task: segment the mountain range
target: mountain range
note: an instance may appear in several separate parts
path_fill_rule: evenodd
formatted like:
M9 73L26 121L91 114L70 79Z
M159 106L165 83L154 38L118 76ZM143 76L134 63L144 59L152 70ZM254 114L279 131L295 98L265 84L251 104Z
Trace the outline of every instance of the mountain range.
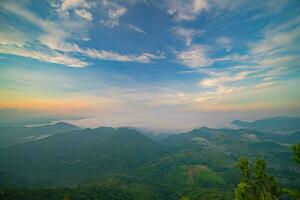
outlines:
M103 191L94 194L101 199L110 198L104 195L108 192L124 193L123 200L127 195L129 199L179 199L186 194L192 199L232 199L232 190L235 186L240 175L236 168L236 162L242 155L252 160L258 157L263 158L267 161L270 173L276 175L282 187L300 188L299 170L291 158L290 145L300 141L300 132L287 133L283 134L274 133L265 125L262 130L253 129L249 127L240 129L215 129L204 127L196 129L183 133L166 135L160 138L152 139L132 128L121 128L101 127L93 129L84 129L62 122L56 124L33 127L0 127L0 139L1 143L0 154L0 188L11 188L3 191L11 195L11 199L18 199L12 194L19 193L25 195L23 199L31 199L32 196L47 195L53 196L57 195L57 199L63 198L60 194L69 194L76 199L81 195L93 194L97 191ZM281 127L286 127L286 118L280 123L279 117L275 119ZM250 124L263 124L260 120ZM23 190L13 189L19 187L28 188ZM34 189L41 186L43 189ZM277 125L278 130L283 130ZM274 121L274 118L268 120ZM55 188L50 190L46 188Z
M298 117L272 117L274 118L269 118L257 120L252 122L247 122L239 120L235 120L230 123L234 125L235 125L242 128L248 128L264 132L272 133L285 134L292 133L298 131L300 131L300 118Z

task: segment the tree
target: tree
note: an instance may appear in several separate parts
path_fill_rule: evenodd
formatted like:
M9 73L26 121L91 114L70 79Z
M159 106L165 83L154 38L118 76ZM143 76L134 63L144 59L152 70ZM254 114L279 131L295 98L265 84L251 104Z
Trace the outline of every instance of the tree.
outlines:
M70 200L70 199L67 195L63 197L65 198L62 200Z
M183 200L189 200L189 197L185 196L184 196L180 199Z
M292 146L292 156L296 163L300 164L300 142L298 143L297 143L293 145ZM300 194L299 190L291 189L292 188L288 188L284 189L284 192L288 193L292 199L297 200L299 200L300 198Z
M234 200L276 200L280 196L281 192L274 177L267 174L266 165L265 161L261 159L257 159L252 166L246 158L241 158L237 164L238 168L242 171L242 177L236 188L234 193L235 197Z
M300 141L299 143L295 143L297 144L292 145L292 152L293 158L299 165L300 163Z

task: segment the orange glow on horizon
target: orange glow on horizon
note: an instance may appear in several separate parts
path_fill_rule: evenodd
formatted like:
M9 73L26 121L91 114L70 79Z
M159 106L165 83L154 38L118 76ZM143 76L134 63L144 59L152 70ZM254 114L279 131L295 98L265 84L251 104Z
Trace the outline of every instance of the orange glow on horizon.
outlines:
M64 114L75 114L82 113L94 110L107 110L112 109L112 105L108 102L102 101L96 101L85 99L69 99L71 98L63 99L44 99L38 98L40 99L28 99L8 100L0 101L0 109L15 108L13 109L25 110L38 111L51 113Z

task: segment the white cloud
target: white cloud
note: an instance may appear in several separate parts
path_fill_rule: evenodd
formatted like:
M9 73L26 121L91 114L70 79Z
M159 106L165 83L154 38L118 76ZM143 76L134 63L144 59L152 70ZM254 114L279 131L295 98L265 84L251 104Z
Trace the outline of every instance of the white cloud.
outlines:
M299 39L300 31L300 17L296 17L287 21L267 27L262 34L262 39L257 42L253 42L249 44L249 53L255 57L259 56L264 58L268 57L269 58L278 58L278 56L286 55L286 53L293 55L299 53L300 47L299 49L300 43Z
M205 47L205 46L198 45L194 45L192 46L191 46L187 49L176 53L176 57L177 61L178 62L188 67L193 68L205 67L210 66L213 62L213 60L208 57L207 54L207 50Z
M61 16L65 17L69 17L70 16L70 12L74 12L77 16L81 17L84 19L91 21L93 17L92 13L88 10L93 6L93 3L85 0L63 0L59 8L59 13L60 11Z
M224 105L226 102L227 101L233 97L230 96L243 90L246 88L240 87L231 87L219 86L213 91L205 92L200 94L195 97L195 101L199 103L205 107L203 108L210 110L210 109L214 110L214 108L212 108L216 105ZM219 110L217 109L219 108L215 109L215 110Z
M273 57L269 57L260 59L259 64L266 67L280 67L285 68L287 68L282 66L284 66L288 65L286 64L292 65L298 62L296 61L300 59L300 58L294 55L282 55L284 56Z
M25 57L31 58L39 60L43 62L47 62L51 63L60 64L72 67L84 67L88 65L88 63L80 60L76 58L68 56L68 55L55 52L50 53L48 52L37 51L28 49L26 47L22 47L4 46L0 46L0 53L5 54L10 54Z
M39 38L39 42L44 45L50 48L51 49L66 52L74 52L79 51L79 47L75 44L69 43L63 41L62 38L57 37L53 37L53 35L49 34L45 35L43 35Z
M185 42L187 46L191 45L192 41L196 38L201 36L204 32L203 30L199 30L187 28L180 27L176 27L172 29L174 34L180 37Z
M0 33L0 45L11 45L15 46L20 47L24 46L25 42L25 40L24 36L20 33L14 31L10 28L6 30L4 29L2 29Z
M88 7L88 5L86 1L84 0L62 0L61 6L61 10L64 11L74 8L81 7Z
M42 44L47 46L56 50L66 51L70 51L69 49L71 44L67 44L63 41L67 38L71 36L70 32L75 30L65 30L65 25L64 28L61 24L46 20L44 20L40 18L25 8L13 3L7 3L2 5L4 8L14 14L23 18L34 25L40 28L43 32L43 34L41 34L37 33L37 37L38 39ZM63 48L67 46L67 49L63 49ZM62 48L58 48L60 47L58 46L62 47Z
M174 17L176 21L186 21L195 20L200 13L205 10L208 9L208 1L206 0L187 0L183 1L179 0L168 0L166 4L168 14L173 16Z
M226 49L227 51L231 51L231 42L232 42L230 38L223 36L221 37L219 37L216 41L217 44L220 45L221 45L221 47Z
M39 50L39 51L28 48L27 43L32 43L31 39L26 37L26 35L20 32L16 31L16 29L12 30L9 25L8 28L3 30L0 34L0 53L5 54L9 54L31 58L39 60L43 62L47 62L52 63L66 65L72 67L84 67L88 65L88 63L80 60L71 56L54 51L50 50L47 51L43 50ZM8 10L15 14L19 15L29 21L30 20L41 28L45 31L51 28L55 28L55 25L47 21L44 21L38 18L34 15L18 6L13 4L4 4L3 6ZM60 41L56 41L55 40L56 44L64 45L64 43L60 43ZM48 37L48 39L52 39L55 37ZM61 33L58 29L57 34ZM49 47L51 43L49 40Z
M71 61L77 61L79 66L84 66L88 65L85 62L66 54L61 54L55 51L66 52L70 52L77 51L79 48L74 44L65 42L65 40L73 35L69 32L72 32L76 31L77 27L70 24L62 24L42 19L30 11L23 6L11 2L0 5L5 9L15 15L19 16L36 26L43 32L37 33L35 37L33 37L30 35L22 34L18 34L23 42L21 48L17 49L14 48L13 43L7 45L2 48L2 52L4 48L7 54L8 53L28 57L30 57L29 54L30 50L24 48L25 44L24 41L27 41L26 45L30 44L31 46L40 47L37 49L42 49L41 44L49 48L48 52L55 53L46 57L47 51L41 51L40 54L36 51L38 50L33 51L33 56L30 56L33 58L45 61L49 58L49 62L54 63L62 63L66 65L70 64L70 66L77 66ZM63 62L60 58L62 58L65 57L67 61ZM6 41L10 36L6 34ZM13 49L17 51L16 53L13 53ZM18 33L11 33L15 35Z
M98 59L103 60L111 60L125 62L134 62L147 63L154 59L163 59L164 57L164 55L157 55L146 53L144 53L140 55L122 55L115 52L100 50L100 51L92 49L88 49L80 52L89 57Z
M224 85L231 82L240 81L246 78L247 76L250 72L240 72L234 75L225 74L221 74L217 76L216 77L203 79L200 83L200 86L206 88L212 88L216 87L217 88L224 87Z
M43 20L39 18L35 15L22 6L12 2L6 2L1 4L0 5L1 7L14 14L20 16L33 24L37 25L38 26L45 30L49 30L57 28L54 24L49 22L50 21Z
M259 89L263 89L268 88L274 85L276 83L274 82L262 82L264 83L260 83L254 86L255 88Z
M262 38L260 41L251 43L249 45L249 59L257 64L264 73L259 74L257 75L265 78L270 77L275 78L279 76L285 76L290 74L296 71L299 66L300 46L300 39L299 41L300 29L299 25L300 23L300 17L296 17L282 23L267 27L262 34Z
M299 41L300 29L299 25L300 23L300 17L295 17L297 18L290 19L283 22L270 25L263 29L261 39L254 42L248 43L248 50L247 54L242 55L238 55L234 54L220 58L214 59L214 61L218 61L229 60L242 63L242 65L246 65L246 70L250 71L250 68L256 68L249 76L249 78L256 79L261 79L262 88L266 86L264 79L265 80L269 80L267 79L275 80L279 77L289 76L290 75L298 70L300 58L299 59L300 45L300 39ZM218 39L217 43L218 42L226 45L229 41ZM268 85L269 87L272 85Z
M295 49L299 48L297 41L299 37L300 33L300 28L296 28L296 29L280 32L275 33L271 32L267 32L264 39L258 43L254 43L250 44L250 53L255 54L264 54L264 55L268 54L268 55L282 52L283 51Z
M129 25L129 28L137 32L142 34L146 34L146 32L140 28L138 28L138 27L133 25Z
M77 15L89 21L93 20L92 19L92 14L85 9L76 9L75 12Z
M1 5L2 6L13 14L21 17L41 29L41 32L34 37L16 32L15 30L11 30L7 33L3 32L0 33L0 38L1 52L7 54L12 54L20 56L29 57L46 62L61 64L73 67L84 67L88 65L88 63L73 55L75 52L77 56L83 56L103 60L112 60L124 62L135 62L146 63L152 60L165 58L163 54L156 55L148 53L144 53L137 55L123 55L113 51L90 49L83 49L74 43L65 41L71 38L74 39L79 35L79 39L86 40L85 32L80 31L85 28L84 20L79 23L70 19L59 21L50 21L42 19L24 7L13 3L6 3ZM63 3L58 5L63 10L67 10L79 7L76 5L85 5L83 0L74 0L70 1L63 1ZM111 13L110 16L113 18L120 15ZM80 13L84 15L87 13Z
M110 28L112 28L119 25L119 18L126 14L127 10L127 8L116 3L111 1L103 0L101 1L101 5L104 13L105 12L106 14L105 19L100 20L101 24L102 24Z

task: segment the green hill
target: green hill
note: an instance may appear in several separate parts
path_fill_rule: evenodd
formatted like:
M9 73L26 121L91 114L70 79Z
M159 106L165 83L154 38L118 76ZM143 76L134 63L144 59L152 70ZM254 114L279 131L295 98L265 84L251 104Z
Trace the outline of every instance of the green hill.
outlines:
M231 124L244 128L248 128L260 131L272 133L279 133L283 134L295 132L300 130L300 118L298 117L272 117L274 118L269 118L257 120L252 122L246 122L239 120L235 120L231 122Z
M95 129L87 129L71 131L59 134L43 139L7 147L0 150L0 169L10 175L18 175L18 184L49 185L59 185L75 183L79 183L82 181L96 179L117 172L128 173L134 170L138 166L159 157L168 151L168 148L151 140L134 130L123 128L114 129L112 128L99 128Z
M0 127L0 148L5 146L12 145L19 143L23 143L41 139L60 133L61 133L73 130L79 129L79 128L73 125L67 123L61 122L57 122L59 123L48 125L34 126L30 127L22 126L4 126Z
M0 148L0 195L10 197L6 199L62 199L66 195L73 199L164 199L168 200L179 199L184 196L197 200L218 199L232 199L232 190L236 185L240 175L236 167L236 162L242 155L252 160L258 157L266 159L271 174L276 176L281 186L299 189L298 167L291 159L290 145L299 141L299 132L287 135L265 133L249 129L222 129L200 128L184 133L170 135L154 141L134 129L102 127L94 129L79 129L71 126L72 131L56 131L68 129L68 124L58 124L54 126L31 127L39 133L53 130L53 134L44 138L15 144Z

